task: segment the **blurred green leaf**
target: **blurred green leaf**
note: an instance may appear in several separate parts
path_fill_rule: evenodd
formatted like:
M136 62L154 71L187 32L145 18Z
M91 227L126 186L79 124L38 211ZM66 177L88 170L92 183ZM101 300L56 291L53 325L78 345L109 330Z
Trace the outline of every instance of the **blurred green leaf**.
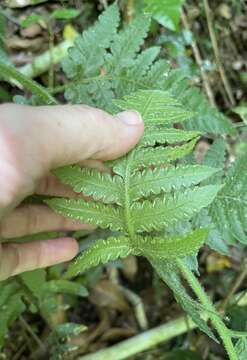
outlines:
M20 278L21 278L23 282L35 296L39 299L41 299L43 292L44 286L46 282L46 271L43 269L38 269L36 270L27 272L20 274Z
M31 25L35 24L44 19L44 16L37 14L34 13L28 16L23 20L22 20L20 24L21 24L21 27L25 28L30 26Z
M247 339L245 338L241 338L236 342L235 349L236 352L238 357L238 360L246 360L247 358Z
M172 351L168 356L165 356L164 360L202 360L202 358L196 353L192 351L188 350L174 350L176 351Z
M51 17L56 19L63 20L67 20L72 19L76 17L80 14L80 11L76 9L70 8L66 9L62 8L63 9L58 9L54 11L51 15Z
M181 8L184 1L185 0L162 0L164 1L156 0L145 0L146 7L145 10L146 11L151 14L154 19L162 25L167 28L174 31L178 31Z
M243 121L244 121L246 125L247 123L247 104L243 104L243 105L236 107L232 109L233 112L238 114Z
M45 292L59 293L63 293L77 296L84 297L88 296L88 292L86 288L80 284L75 282L64 280L51 280L45 284Z

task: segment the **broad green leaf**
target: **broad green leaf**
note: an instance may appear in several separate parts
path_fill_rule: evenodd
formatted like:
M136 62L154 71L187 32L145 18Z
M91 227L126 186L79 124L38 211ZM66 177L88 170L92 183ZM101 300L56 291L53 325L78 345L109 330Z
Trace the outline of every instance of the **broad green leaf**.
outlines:
M152 14L153 18L157 21L162 25L171 30L178 30L178 25L179 23L182 4L184 3L184 0L145 0L146 7L145 10L150 13Z
M19 275L21 278L23 282L29 289L33 294L34 296L40 300L43 295L43 290L46 283L46 271L43 269L39 269L27 272L26 272Z

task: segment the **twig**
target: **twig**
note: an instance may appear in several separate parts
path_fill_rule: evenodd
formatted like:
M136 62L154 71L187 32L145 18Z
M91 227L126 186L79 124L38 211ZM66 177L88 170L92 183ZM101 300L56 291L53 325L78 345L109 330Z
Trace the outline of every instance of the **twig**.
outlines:
M183 316L162 325L135 336L130 339L121 342L113 346L95 353L90 354L81 357L77 360L121 360L126 359L136 354L149 349L163 342L166 342L176 337L196 328L198 328L189 317L187 322ZM234 296L235 301L241 296L241 300L238 305L243 306L247 305L247 293L242 297L242 293L238 294ZM204 313L204 318L207 319L208 315Z
M105 10L108 6L108 4L107 0L100 0L100 1L102 4Z
M34 78L45 72L49 69L51 64L55 65L56 64L60 62L65 56L67 56L68 49L73 45L74 41L73 39L71 40L66 40L62 42L58 45L53 47L52 50L49 49L42 54L36 57L32 63L24 65L24 66L18 68L18 71L22 74L29 78Z
M237 276L227 294L227 295L220 305L219 310L224 313L225 309L235 293L241 285L247 275L247 261L244 261L242 269L240 272Z
M228 97L232 106L236 105L235 104L234 96L233 95L230 84L229 83L223 66L221 60L220 53L216 37L214 30L212 21L211 10L209 6L208 0L204 0L204 5L206 16L210 37L212 44L215 58L216 62L220 75L223 84Z
M45 349L45 345L43 344L39 338L35 333L30 326L22 316L20 316L19 320L28 333L29 333L34 340L42 350Z
M194 56L197 64L200 70L204 88L208 98L211 105L211 106L216 107L216 105L214 97L213 92L210 85L205 71L203 65L203 61L201 57L199 49L195 40L192 37L191 45ZM182 9L181 15L181 19L184 27L187 31L191 32L188 20L186 15L184 11Z
M129 22L133 19L134 11L134 0L128 0L125 8L124 16L126 21Z
M121 285L121 289L123 293L127 299L132 305L134 309L136 319L139 325L141 330L146 330L148 327L148 322L145 311L144 306L144 305L141 298L135 293L129 289L126 288L122 286Z

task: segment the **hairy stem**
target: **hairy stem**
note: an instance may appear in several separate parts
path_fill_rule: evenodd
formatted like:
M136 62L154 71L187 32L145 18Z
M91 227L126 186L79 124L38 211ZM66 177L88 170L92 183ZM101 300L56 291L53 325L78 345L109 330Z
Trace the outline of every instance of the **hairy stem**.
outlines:
M24 75L15 70L15 68L4 63L0 62L0 74L4 74L0 76L0 77L10 83L20 85L26 90L30 91L33 94L39 97L43 104L49 104L47 105L57 104L56 100L47 90L37 83L35 81L31 80Z
M203 289L200 283L193 273L185 264L180 258L176 260L177 265L183 276L187 281L205 309L208 310L208 314L211 321L218 333L221 339L228 354L230 360L238 360L236 352L235 352L233 344L231 339L230 332L221 319L219 314L217 316L217 311L215 307L212 302Z

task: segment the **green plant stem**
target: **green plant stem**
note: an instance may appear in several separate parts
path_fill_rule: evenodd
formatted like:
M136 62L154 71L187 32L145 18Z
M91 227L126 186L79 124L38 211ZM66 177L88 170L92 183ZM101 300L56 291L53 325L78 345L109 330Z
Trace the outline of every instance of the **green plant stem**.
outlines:
M167 341L188 331L196 327L192 320L186 321L184 316L177 319L155 328L147 331L139 335L133 337L127 340L121 342L116 345L103 350L97 352L97 353L85 355L77 360L120 360L129 358L129 357L148 349L162 342Z
M94 353L89 354L81 357L77 360L121 360L126 359L136 354L149 349L161 343L166 342L191 330L192 330L198 327L191 319L184 316L182 316L174 320L167 322L167 323L144 332L133 337L127 340L122 341L117 344L107 348ZM236 301L240 298L239 306L247 306L247 293L242 292L235 295L233 300ZM208 312L201 314L205 320L209 318ZM242 333L234 332L232 336L242 337Z
M233 344L231 339L230 332L221 319L219 314L217 316L217 311L215 307L212 302L203 289L200 283L196 277L193 273L185 264L180 258L176 260L177 265L183 276L189 284L201 303L205 308L208 312L209 317L218 333L221 338L230 360L238 360L236 352L235 352Z
M20 84L24 89L29 91L33 94L39 97L43 104L49 104L47 105L57 104L56 100L47 90L37 83L35 81L31 80L24 75L19 72L13 67L1 62L0 63L0 74L4 75L0 75L3 79L12 84Z

